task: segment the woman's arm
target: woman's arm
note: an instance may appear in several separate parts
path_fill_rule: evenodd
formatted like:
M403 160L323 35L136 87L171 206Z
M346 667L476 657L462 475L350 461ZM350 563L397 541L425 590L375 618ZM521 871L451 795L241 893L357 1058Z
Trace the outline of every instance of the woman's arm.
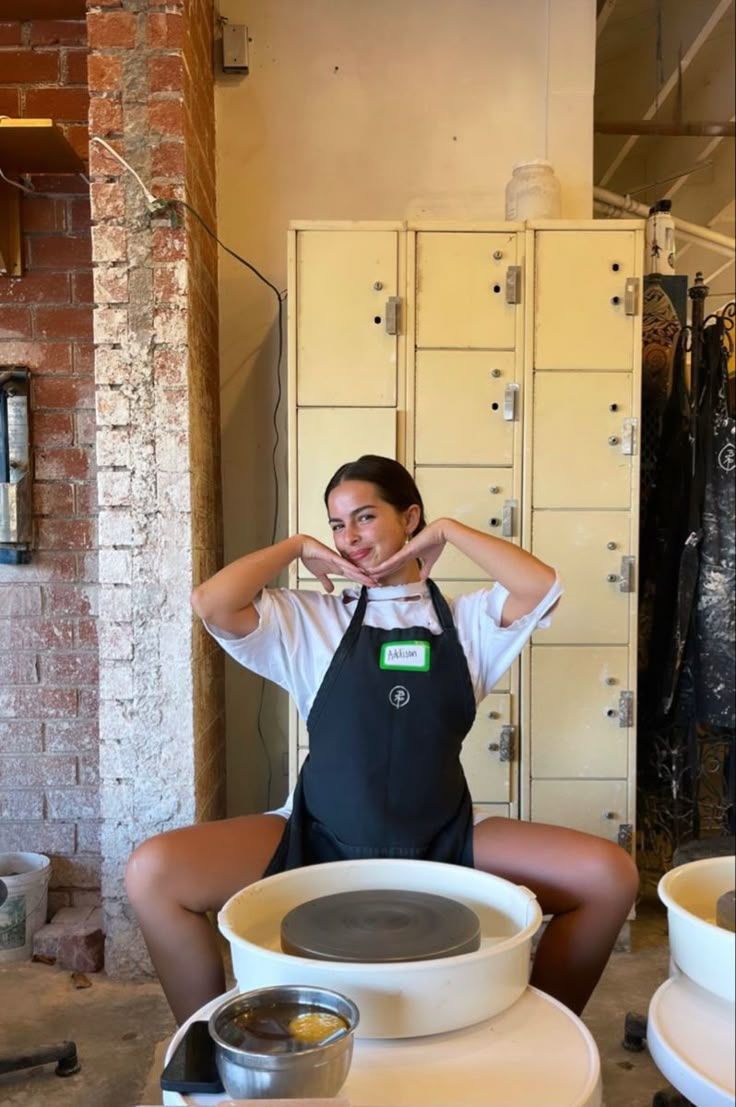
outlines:
M308 569L317 577L328 592L332 592L334 587L329 576L344 576L362 584L374 585L375 580L316 540L307 535L295 535L281 542L246 555L233 562L194 589L191 595L191 604L195 614L218 629L243 638L254 631L259 623L259 616L253 602L264 587L273 580L295 559L301 558Z
M402 550L372 571L379 578L412 558L421 558L423 580L428 575L448 542L471 559L491 579L498 582L508 590L509 597L504 607L502 625L508 625L534 609L549 591L555 579L555 571L537 558L509 542L481 532L450 518L440 518L430 523L404 546Z

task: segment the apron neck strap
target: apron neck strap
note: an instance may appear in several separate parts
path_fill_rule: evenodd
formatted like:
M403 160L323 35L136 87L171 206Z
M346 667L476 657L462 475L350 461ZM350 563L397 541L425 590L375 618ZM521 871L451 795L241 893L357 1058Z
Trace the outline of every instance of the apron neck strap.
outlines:
M428 577L426 582L441 626L445 630L455 630L455 625L450 608L439 589L432 579Z

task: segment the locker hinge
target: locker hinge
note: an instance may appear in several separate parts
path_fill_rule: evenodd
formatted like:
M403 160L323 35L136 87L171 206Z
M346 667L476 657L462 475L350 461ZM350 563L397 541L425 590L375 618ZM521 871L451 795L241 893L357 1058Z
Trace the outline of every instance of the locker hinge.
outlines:
M632 593L634 590L635 565L636 560L635 556L627 555L622 557L621 562L621 572L619 580L619 591L626 593Z
M491 741L488 746L489 752L499 752L499 761L504 762L508 762L513 761L515 750L515 727L511 725L506 725L501 728L499 741Z
M638 422L635 417L624 420L622 436L622 454L627 455L635 455L637 451L637 428Z
M515 744L515 727L511 725L502 726L500 737L499 762L510 762L514 760Z
M638 314L639 310L639 301L640 279L636 277L628 277L625 282L625 294L624 298L625 310L625 314L629 316L634 316Z
M509 499L504 502L502 514L502 535L505 537L513 537L515 530L515 512L518 502L514 499Z
M504 421L515 421L517 418L517 400L519 393L520 387L518 383L511 383L506 386L504 393Z
M401 328L401 297L397 296L389 296L386 302L385 309L385 329L387 334L392 335L399 335Z
M618 829L617 842L624 850L630 854L633 852L633 825L628 823L620 823Z
M521 304L521 279L522 273L521 266L508 266L506 273L506 302L509 304Z
M623 690L619 696L619 707L618 711L619 727L626 728L631 728L634 724L634 701L633 692L629 690Z

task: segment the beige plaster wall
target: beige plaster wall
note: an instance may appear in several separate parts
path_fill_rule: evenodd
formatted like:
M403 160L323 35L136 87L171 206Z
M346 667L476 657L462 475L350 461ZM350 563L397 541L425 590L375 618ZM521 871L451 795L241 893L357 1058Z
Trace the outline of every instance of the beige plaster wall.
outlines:
M222 241L257 267L280 290L286 286L286 230L290 219L504 218L504 188L514 162L535 156L552 159L563 187L563 217L586 218L592 215L592 125L595 47L595 0L316 0L221 0L220 13L232 22L248 25L251 69L247 76L218 75L216 91L218 222ZM227 561L271 540L274 525L273 412L277 397L277 301L274 294L230 256L220 253L221 394L225 551ZM227 664L228 809L232 814L259 809L285 792L286 714L282 694L267 688L258 724L261 684L242 669ZM284 536L286 490L284 394L277 419L278 537Z

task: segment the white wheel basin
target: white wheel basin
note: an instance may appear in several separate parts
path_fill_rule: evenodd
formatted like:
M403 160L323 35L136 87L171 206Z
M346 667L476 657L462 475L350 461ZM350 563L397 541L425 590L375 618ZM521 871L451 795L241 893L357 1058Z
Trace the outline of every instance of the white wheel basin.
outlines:
M695 861L675 868L661 878L658 887L659 898L667 906L670 950L675 963L684 974L709 992L733 1003L734 997L736 934L716 924L716 904L721 895L733 889L736 882L736 857L728 856Z
M217 915L220 930L230 943L234 973L241 991L277 984L313 984L329 987L350 997L361 1011L357 1036L368 1038L400 1038L435 1034L472 1025L503 1011L518 999L528 984L532 938L542 922L542 913L534 895L527 889L469 868L426 861L366 860L334 862L288 871L252 884L234 895ZM481 945L478 950L452 957L403 963L352 963L321 961L288 955L281 951L280 932L282 916L301 903L321 896L363 889L402 889L433 893L453 898L471 908L480 919Z

